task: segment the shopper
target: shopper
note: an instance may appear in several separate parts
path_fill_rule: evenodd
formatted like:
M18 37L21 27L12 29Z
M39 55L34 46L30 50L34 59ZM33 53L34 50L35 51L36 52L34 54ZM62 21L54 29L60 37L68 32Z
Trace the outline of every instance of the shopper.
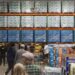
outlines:
M41 44L37 44L39 43L35 44L35 48L34 52L35 54L39 54L42 50L42 48Z
M40 44L35 44L35 48L34 52L35 56L35 63L37 64L41 63L39 62L42 61L42 45Z
M27 45L27 43L25 43L25 50L27 51L28 50Z
M30 52L34 53L34 45L35 44L31 43L30 48Z
M5 58L7 49L6 48L4 43L2 43L1 50L1 62L5 67Z
M31 46L29 42L27 45L27 51L30 51L30 46Z
M22 57L22 54L26 52L25 49L25 45L24 44L20 44L20 49L18 50L17 51L15 59L15 63L21 62L22 60L21 61Z
M15 46L14 47L16 51L19 49L19 43L15 43Z
M41 75L40 68L40 66L35 64L34 63L34 54L30 52L27 51L27 52L22 55L25 59L25 68L28 74L29 75Z
M22 54L23 59L24 57L25 64L30 64L34 63L34 54L28 51L26 51L26 52Z
M31 64L32 64L33 60L34 60L34 56L31 52L27 51L24 53L23 52L20 59L21 60L17 62L14 67L14 75L28 75L28 72L27 74L26 70L25 66ZM24 48L23 44L22 43L21 48Z
M7 75L11 70L11 75L13 75L13 71L14 63L16 52L14 48L15 44L13 43L9 43L7 53L7 59L8 67L5 73L5 75Z
M14 68L13 75L28 75L23 64L22 63L18 63L16 64L15 64Z
M44 54L45 58L48 58L49 51L49 47L47 43L44 45Z
M2 64L1 57L1 50L2 46L0 42L0 66Z
M49 47L47 43L45 43L43 53L44 51L44 60L47 64L48 63L48 59L49 53Z

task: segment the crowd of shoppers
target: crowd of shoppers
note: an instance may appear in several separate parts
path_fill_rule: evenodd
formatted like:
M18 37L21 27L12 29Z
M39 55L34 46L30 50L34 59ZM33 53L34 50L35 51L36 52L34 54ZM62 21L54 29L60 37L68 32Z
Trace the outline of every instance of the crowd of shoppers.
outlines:
M7 71L6 69L5 75L8 75L11 70L11 75L17 75L17 74L18 73L18 75L20 75L22 74L20 74L22 71L23 74L23 70L24 72L25 70L24 75L29 75L26 71L24 67L26 65L33 64L33 69L34 67L34 62L36 62L41 61L42 63L43 59L47 59L49 54L49 48L47 44L38 44L30 43L32 44L28 43L29 44L25 43L10 43L6 44L2 43L0 45L0 66L1 64L5 65L6 61L8 65ZM7 62L6 60L7 58ZM32 67L31 65L30 67ZM18 72L21 72L19 73Z

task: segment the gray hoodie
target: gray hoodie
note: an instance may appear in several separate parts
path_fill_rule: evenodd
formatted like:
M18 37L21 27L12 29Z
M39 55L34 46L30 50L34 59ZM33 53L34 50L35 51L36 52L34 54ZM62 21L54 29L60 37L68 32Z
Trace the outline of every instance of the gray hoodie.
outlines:
M22 60L22 54L26 52L24 49L21 49L17 50L17 51L15 59L15 63L20 63Z

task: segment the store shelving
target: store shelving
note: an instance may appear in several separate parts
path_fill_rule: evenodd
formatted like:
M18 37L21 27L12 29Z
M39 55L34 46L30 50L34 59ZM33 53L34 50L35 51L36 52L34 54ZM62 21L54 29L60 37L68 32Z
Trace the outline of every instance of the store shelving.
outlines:
M44 28L39 27L35 28L31 27L0 27L0 30L75 30L75 28L72 28L68 27L70 28L66 27L67 28L63 27L62 28L56 27L47 27L49 28L43 27Z
M6 13L2 12L1 11L0 16L75 16L75 13L59 13L55 12L47 13L39 13L41 12L37 13L35 12L33 13L19 13L15 12L11 13L8 13L4 12Z
M19 6L18 3L16 7L13 2L13 5L9 3L11 2L6 3L9 4L7 6L7 10L8 8L7 12L3 12L3 11L0 12L0 16L7 16L7 20L6 25L5 27L0 27L0 30L9 30L7 31L12 30L20 30L18 31L27 30L34 30L34 34L36 30L46 30L44 31L53 30L61 30L59 31L66 30L73 30L74 32L75 29L74 24L74 22L72 27L68 27L68 23L67 22L66 27L62 27L61 22L61 16L75 16L75 13L73 8L72 11L69 9L68 9L70 5L69 4L69 3L66 5L68 10L67 11L65 7L63 7L64 8L62 11L62 7L63 3L64 2L57 0L59 1L51 1L50 3L54 3L49 7L49 4L48 2L45 4L46 6L46 9L43 10L42 7L44 7L45 8L44 5L40 4L42 2L38 2L36 1L32 2L32 3L31 2L27 2L27 3L29 3L26 5L30 7L27 7L23 5L26 3L26 2L24 3L25 2L21 3L23 2L19 2ZM31 17L32 16L33 17L33 21L32 22L33 22L31 26L31 22L30 22L29 26L26 26L26 22L24 23L23 24L21 23L25 21L25 18L22 22L22 17L25 16L29 17L27 16ZM37 17L38 16L44 16L45 17L46 15L46 21L45 19L46 23L45 21L46 24L45 25L44 24L42 20L42 22L43 23L39 24L35 22L35 17ZM14 19L10 20L11 15L12 16L15 16L13 17L17 16L21 17L18 19L20 19L18 23L20 25L18 25L14 23L12 23L13 21L12 20ZM50 20L52 19L53 21L52 23L51 22L49 22L50 23L51 23L51 24L48 24L48 20L48 16L52 16L54 18L56 18L53 16L58 16L60 18L58 20L53 19L51 18ZM64 44L68 43L71 44L75 44L75 42L69 42L71 43L67 42L64 43L60 41L59 43L57 42L53 42L53 44L56 43L60 44ZM18 12L16 8L19 8L19 10ZM29 22L27 20L27 25L28 25ZM73 1L71 5L75 6L72 4L74 3ZM16 22L15 18L14 21L15 22ZM60 23L56 23L57 21ZM40 25L43 25L44 25L44 28L43 26ZM30 3L32 4L30 6L30 4ZM37 8L38 10L39 11L36 10ZM67 12L64 11L65 9L66 11ZM47 40L46 40L47 42L49 41ZM51 6L51 9L48 8L50 8ZM51 41L50 43L52 44ZM54 8L53 6L54 4ZM74 19L75 19L74 17L73 19ZM54 21L55 20L55 24ZM75 21L73 20L71 20L73 21ZM50 26L53 25L52 26L52 27ZM56 24L56 28L55 26ZM13 7L10 7L11 6ZM25 7L27 8L24 8ZM10 25L11 24L13 25ZM60 36L61 38L61 35Z

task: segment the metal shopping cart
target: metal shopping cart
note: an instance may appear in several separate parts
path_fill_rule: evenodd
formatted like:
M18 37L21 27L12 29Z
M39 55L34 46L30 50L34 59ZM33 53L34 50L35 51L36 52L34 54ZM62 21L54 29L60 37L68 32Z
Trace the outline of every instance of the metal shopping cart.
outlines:
M45 71L44 75L63 75L62 72L62 68L50 67L45 67L45 69L44 73Z
M26 65L26 68L28 75L64 75L62 74L62 70L63 69L54 67L44 66L44 67L41 71L42 66L38 65Z
M41 75L41 73L40 66L38 65L33 64L31 65L26 65L25 67L28 74L29 75Z

